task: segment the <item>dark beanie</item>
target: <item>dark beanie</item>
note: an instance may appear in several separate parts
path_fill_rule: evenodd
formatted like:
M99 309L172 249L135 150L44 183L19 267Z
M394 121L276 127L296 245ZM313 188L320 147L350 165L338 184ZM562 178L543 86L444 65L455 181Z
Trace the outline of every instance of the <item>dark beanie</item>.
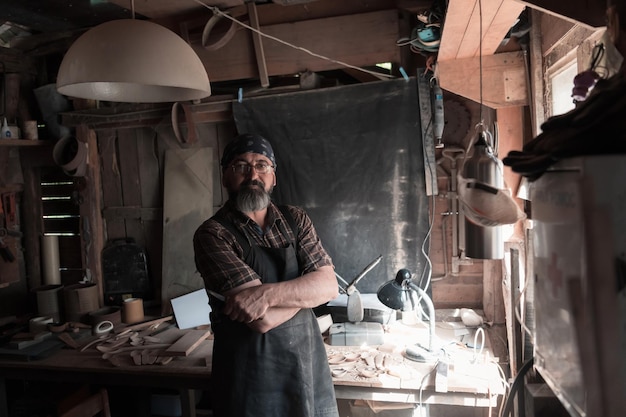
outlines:
M259 135L246 133L247 134L241 134L230 141L225 148L223 154L221 161L221 166L224 168L229 165L232 160L238 155L250 152L260 154L265 156L271 161L273 166L276 166L275 156L271 145L267 139Z

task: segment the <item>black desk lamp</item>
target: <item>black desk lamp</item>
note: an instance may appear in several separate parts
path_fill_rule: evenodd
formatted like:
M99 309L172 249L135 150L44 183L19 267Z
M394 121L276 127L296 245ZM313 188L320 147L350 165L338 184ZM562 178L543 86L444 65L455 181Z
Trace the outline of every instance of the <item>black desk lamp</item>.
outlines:
M407 347L406 352L407 358L415 361L424 362L431 358L433 353L433 342L435 335L435 311L433 303L431 299L424 290L411 281L411 272L406 269L400 269L395 278L382 285L377 292L377 297L383 304L392 309L403 311L411 311L415 310L419 302L419 298L424 300L428 309L429 323L429 339L428 350L422 348L418 345L411 347ZM420 297L415 299L416 294Z

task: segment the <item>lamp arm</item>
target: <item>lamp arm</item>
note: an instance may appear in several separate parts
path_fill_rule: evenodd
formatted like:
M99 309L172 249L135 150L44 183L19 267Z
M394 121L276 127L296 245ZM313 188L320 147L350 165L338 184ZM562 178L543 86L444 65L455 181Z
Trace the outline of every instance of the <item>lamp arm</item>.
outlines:
M432 353L433 346L433 342L435 335L435 309L432 300L424 290L412 282L408 280L407 284L411 289L415 291L423 298L426 303L428 311L429 317L429 344L428 348Z

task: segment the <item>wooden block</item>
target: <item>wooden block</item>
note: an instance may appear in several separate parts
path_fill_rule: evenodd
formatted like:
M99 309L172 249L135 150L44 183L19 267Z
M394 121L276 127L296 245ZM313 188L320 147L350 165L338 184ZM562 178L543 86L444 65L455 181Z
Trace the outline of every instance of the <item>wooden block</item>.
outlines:
M210 330L188 330L185 335L176 341L171 347L166 350L166 354L169 356L187 356L205 339L210 335Z
M169 344L173 344L179 339L187 333L187 332L176 327L171 327L162 332L159 333L152 336L153 337L160 340L159 344L160 343Z

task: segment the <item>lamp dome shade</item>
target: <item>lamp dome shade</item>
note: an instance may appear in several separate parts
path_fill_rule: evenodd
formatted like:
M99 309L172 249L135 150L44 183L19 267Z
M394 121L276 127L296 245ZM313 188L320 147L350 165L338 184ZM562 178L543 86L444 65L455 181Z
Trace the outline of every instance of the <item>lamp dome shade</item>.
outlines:
M57 77L57 91L65 96L106 101L141 103L171 102L201 99L211 94L210 84L204 65L191 46L175 33L160 25L148 21L132 19L123 19L106 22L90 29L78 38L67 51L61 63Z

